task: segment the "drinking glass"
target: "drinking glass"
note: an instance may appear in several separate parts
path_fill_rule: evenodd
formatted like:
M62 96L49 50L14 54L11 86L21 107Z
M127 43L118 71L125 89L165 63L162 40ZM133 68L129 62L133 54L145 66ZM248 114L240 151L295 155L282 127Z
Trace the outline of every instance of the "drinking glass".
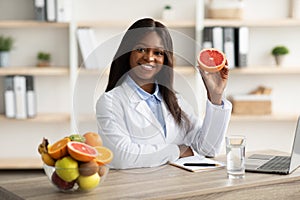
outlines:
M244 178L245 174L245 146L246 140L245 136L237 135L226 136L226 148L227 168L227 174L229 178L234 179Z

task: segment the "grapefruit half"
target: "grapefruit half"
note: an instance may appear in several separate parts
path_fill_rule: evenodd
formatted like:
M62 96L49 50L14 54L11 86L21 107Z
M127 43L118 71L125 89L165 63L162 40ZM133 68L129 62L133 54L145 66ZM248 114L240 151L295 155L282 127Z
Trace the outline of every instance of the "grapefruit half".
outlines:
M200 51L198 59L198 63L200 68L208 72L216 72L220 70L225 66L226 62L226 57L224 53L217 49L213 48L207 48Z
M95 148L91 146L81 142L72 141L67 144L68 149L68 153L69 153L71 157L78 161L86 162L90 161L94 159L98 156L98 152Z

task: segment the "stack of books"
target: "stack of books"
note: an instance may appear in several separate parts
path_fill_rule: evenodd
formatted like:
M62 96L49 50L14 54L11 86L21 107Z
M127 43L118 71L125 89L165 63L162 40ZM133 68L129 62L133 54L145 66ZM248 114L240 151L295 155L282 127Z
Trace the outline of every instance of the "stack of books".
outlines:
M218 26L214 27L205 27L203 30L202 48L216 48L224 52L226 56L228 63L229 68L233 68L246 67L248 64L248 60L249 38L249 32L248 27L225 27Z
M70 22L72 17L72 0L34 0L34 4L35 16L36 20L40 21L57 22Z
M9 76L6 76L4 80L4 84L5 88L4 95L5 101L4 99L5 105L5 114L7 118L11 118L22 119L31 118L36 116L36 98L34 88L34 80L33 76L28 76L13 75Z

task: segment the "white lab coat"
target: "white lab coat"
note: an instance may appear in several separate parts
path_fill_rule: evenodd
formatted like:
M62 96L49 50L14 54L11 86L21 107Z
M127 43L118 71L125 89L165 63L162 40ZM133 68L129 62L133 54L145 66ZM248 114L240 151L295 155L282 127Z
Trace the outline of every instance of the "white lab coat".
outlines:
M112 150L114 154L114 158L109 167L120 169L146 167L152 167L165 164L169 161L173 161L179 158L179 149L178 145L183 144L191 147L200 154L208 156L215 156L219 151L230 120L232 106L230 102L224 99L224 106L223 107L213 105L207 100L206 112L203 123L194 113L191 107L184 101L182 97L178 96L178 102L182 109L188 116L191 125L189 129L184 122L184 127L179 127L163 101L162 108L166 126L166 137L159 122L145 101L141 99L137 93L124 81L121 85L108 92L101 95L96 105L96 111L99 133L103 139L103 144Z

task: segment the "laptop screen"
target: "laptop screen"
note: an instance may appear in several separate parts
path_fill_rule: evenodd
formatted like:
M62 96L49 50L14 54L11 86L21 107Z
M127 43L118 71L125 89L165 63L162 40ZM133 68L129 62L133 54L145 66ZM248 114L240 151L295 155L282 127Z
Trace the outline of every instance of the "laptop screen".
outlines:
M291 158L290 169L289 171L290 173L296 169L300 164L300 118L299 116L296 129L294 139L293 145Z

